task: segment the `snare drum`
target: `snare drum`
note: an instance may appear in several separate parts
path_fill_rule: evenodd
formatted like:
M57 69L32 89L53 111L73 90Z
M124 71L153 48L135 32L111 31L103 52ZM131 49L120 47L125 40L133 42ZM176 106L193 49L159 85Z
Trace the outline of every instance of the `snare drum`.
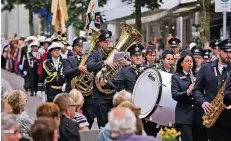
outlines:
M171 125L175 123L175 111L176 103L177 102L172 99L171 90L171 80L172 74L153 68L147 68L138 78L134 87L133 92L133 103L138 106L141 107L141 111L140 118L142 119L146 119L150 121L154 122L160 125L167 126L173 126Z

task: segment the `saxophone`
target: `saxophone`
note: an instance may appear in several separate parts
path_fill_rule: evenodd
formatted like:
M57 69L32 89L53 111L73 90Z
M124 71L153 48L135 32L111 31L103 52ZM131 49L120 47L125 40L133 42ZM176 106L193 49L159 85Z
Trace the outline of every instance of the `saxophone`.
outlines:
M203 115L202 120L203 118L203 126L204 124L207 128L211 128L216 122L218 118L225 108L225 105L223 103L224 90L226 85L226 81L225 81L222 86L219 90L218 93L215 98L211 103L211 104L213 107L213 109L208 113Z
M93 83L92 82L94 81L92 81L94 77L93 78L93 73L87 72L89 73L84 73L82 71L80 75L73 78L71 82L71 85L72 89L76 89L80 91L83 95L84 96L88 96L92 94ZM90 54L96 45L97 47L98 45L98 38L100 34L100 32L94 30L94 29L90 29L92 30L92 37L91 44L89 49L82 57L81 61L79 65L85 65L88 58Z
M114 54L119 51L126 51L130 46L133 42L137 41L141 41L142 37L138 30L137 30L133 27L132 26L125 23L121 23L122 33L116 45L113 49L108 56L106 60L111 60L114 58ZM105 94L111 94L115 92L116 90L117 89L112 90L103 88L102 82L107 82L114 79L118 71L120 70L121 66L119 65L117 65L115 70L112 69L107 66L103 67L96 75L95 79L95 83L99 91Z

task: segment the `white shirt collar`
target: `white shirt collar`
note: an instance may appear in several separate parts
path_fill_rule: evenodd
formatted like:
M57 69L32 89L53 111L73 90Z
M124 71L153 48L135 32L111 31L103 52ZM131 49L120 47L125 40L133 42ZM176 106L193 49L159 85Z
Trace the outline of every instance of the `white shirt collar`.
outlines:
M59 57L56 59L52 57L52 61L55 63L59 63L60 57Z

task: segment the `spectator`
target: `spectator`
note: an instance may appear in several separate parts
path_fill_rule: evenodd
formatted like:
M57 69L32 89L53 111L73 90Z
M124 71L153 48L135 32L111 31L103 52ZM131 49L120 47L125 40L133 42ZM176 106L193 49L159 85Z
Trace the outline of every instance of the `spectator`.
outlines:
M31 128L31 135L33 139L33 141L58 141L58 127L54 120L52 118L46 117L39 117L38 120L35 121Z
M8 114L12 114L13 112L12 108L7 101L8 100L2 99L1 100L1 112L7 113Z
M52 118L55 122L58 128L60 124L60 112L59 108L56 104L52 103L48 103L50 102L43 104L38 107L36 111L36 114L37 118L44 117L48 117Z
M121 91L116 93L113 97L113 103L114 107L116 107L121 104L121 103L125 101L130 101L131 103L132 99L131 93L126 91L127 90L123 90ZM97 140L100 141L109 141L110 139L110 127L108 123L107 123L104 128L102 128L98 135Z
M55 96L57 97L54 98L54 102L59 108L61 113L60 122L59 130L60 136L59 140L62 141L78 141L80 140L79 135L79 128L78 123L73 120L75 116L76 106L72 98L66 93L62 93Z
M24 111L25 105L26 107L26 102L27 100L26 95L23 91L19 90L15 90L13 91L7 96L7 100L8 102L11 106L13 110L13 113L16 115L17 119L21 124L21 129L23 137L29 137L29 132L31 127L33 123L31 119L29 117Z
M123 102L119 105L118 106L118 107L122 107L129 108L134 114L136 118L137 123L136 124L136 132L134 132L138 135L142 135L143 133L143 125L141 119L139 119L139 117L141 109L142 108L138 107L130 102L129 101L125 101Z
M1 118L1 122L2 136L8 141L19 141L22 137L21 133L20 132L20 125L17 120L15 115L11 114L2 113Z
M80 111L84 103L84 98L81 92L76 89L72 89L69 94L70 96L74 101L77 106L76 109L75 117L74 119L78 124L80 128L80 130L89 130L89 124L86 118Z
M109 119L108 119L111 131L110 134L111 138L115 141L151 141L155 141L154 137L146 136L137 135L135 134L136 130L136 126L137 122L136 118L134 114L130 109L122 107L118 107L113 109L112 110L108 115Z

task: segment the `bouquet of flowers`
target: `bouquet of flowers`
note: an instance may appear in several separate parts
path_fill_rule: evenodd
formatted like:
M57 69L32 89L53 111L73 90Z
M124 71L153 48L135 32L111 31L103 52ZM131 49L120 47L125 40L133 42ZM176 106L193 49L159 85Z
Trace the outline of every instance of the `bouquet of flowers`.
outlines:
M170 128L170 129L165 127L165 128L160 130L160 134L161 134L162 141L177 141L178 136L182 134L181 133L176 131L176 129L174 128Z

